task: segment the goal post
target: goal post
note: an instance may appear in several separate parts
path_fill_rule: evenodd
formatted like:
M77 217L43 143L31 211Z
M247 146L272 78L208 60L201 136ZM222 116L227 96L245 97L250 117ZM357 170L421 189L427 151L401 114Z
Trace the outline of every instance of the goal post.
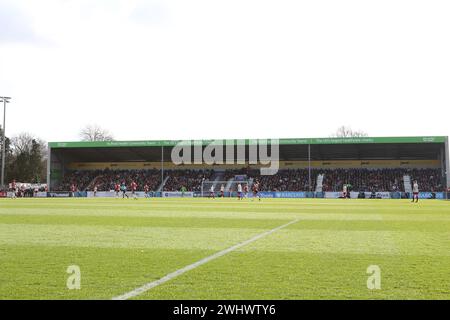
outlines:
M247 180L242 181L242 180L215 181L214 181L204 180L201 185L201 197L210 197L212 189L216 197L221 196L221 190L223 185L224 197L237 197L238 185L241 184L242 189L243 193L246 185L249 191L251 186L251 182Z

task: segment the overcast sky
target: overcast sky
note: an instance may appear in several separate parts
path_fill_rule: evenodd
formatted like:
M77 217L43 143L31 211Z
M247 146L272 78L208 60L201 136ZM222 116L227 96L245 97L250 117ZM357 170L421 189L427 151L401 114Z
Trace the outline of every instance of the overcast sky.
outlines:
M7 136L29 131L47 141L78 141L80 128L87 124L97 124L111 131L117 140L175 139L328 137L340 124L363 130L374 136L407 135L450 135L450 1L348 0L269 1L263 0L149 0L0 0L0 94L13 97L7 111Z

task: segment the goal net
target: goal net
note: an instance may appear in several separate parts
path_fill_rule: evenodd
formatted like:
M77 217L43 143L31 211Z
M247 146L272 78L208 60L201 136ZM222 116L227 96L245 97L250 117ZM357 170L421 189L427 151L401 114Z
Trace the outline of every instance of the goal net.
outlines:
M240 183L241 187L243 193L245 190L245 186L247 186L249 191L251 186L251 182L247 180L243 181L239 180L217 181L213 181L203 180L201 187L201 197L210 197L214 192L214 197L218 197L222 196L222 187L223 189L223 197L237 197L238 190Z

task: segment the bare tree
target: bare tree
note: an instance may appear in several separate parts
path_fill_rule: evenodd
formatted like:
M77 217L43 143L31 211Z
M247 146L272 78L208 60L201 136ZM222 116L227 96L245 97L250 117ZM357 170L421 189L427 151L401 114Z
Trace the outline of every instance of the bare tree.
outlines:
M344 126L342 126L338 128L334 134L332 134L332 137L346 138L355 137L366 137L369 135L365 132L360 130L354 130L350 127Z
M84 141L113 141L114 139L111 133L108 131L102 128L97 125L87 125L87 126L83 128L80 132L80 136L83 142Z
M32 141L36 139L29 133L24 132L12 138L12 145L14 153L18 154L19 153L28 153L31 151L32 145Z

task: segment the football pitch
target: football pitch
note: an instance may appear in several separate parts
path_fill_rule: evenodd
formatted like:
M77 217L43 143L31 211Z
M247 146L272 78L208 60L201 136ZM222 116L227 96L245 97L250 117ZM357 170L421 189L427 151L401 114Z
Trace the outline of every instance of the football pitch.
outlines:
M134 299L450 299L450 202L429 199L414 205L407 200L281 199L265 199L259 201L228 199L78 199L0 199L0 299L110 299L120 297ZM379 268L379 289L368 288L369 266ZM69 266L79 267L79 289L69 289L68 280L73 274Z

